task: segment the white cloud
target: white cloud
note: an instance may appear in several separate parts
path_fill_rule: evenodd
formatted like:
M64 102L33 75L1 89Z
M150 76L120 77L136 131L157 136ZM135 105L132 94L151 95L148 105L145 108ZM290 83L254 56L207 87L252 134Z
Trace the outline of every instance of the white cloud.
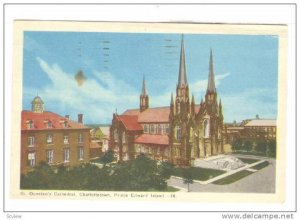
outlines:
M204 79L206 80L200 80L195 82L190 85L190 91L197 97L201 97L199 96L204 95L200 93L203 92L201 93L205 92L207 88L208 79ZM228 72L226 73L215 75L215 83L216 87L218 87L223 79L224 79L230 75L230 73Z
M53 111L62 114L71 114L75 120L76 113L83 113L92 123L110 122L112 118L112 114L115 110L116 107L129 106L137 106L139 94L134 88L118 79L108 72L93 72L92 77L90 77L84 82L82 86L78 86L73 74L66 73L56 64L50 65L44 60L38 57L36 58L41 68L47 75L51 81L42 91L39 91L39 95L44 99L46 110ZM120 113L126 109L119 109L118 112ZM100 80L100 83L96 80Z
M250 118L254 118L258 113L261 118L276 118L276 114L277 110L276 101L277 94L276 93L276 89L257 88L259 89L254 89L246 90L240 93L234 94L222 94L222 99L224 114L224 120L227 122L232 122L233 120L240 121Z

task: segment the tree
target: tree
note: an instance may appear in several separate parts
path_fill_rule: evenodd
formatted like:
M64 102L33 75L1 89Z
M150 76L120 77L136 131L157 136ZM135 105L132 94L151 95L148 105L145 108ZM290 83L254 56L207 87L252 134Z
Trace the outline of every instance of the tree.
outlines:
M188 169L183 169L183 183L186 184L187 184L188 190L188 192L190 192L189 185L192 184L193 184L194 180L193 182L193 177L191 171Z
M168 179L169 179L174 172L174 165L167 161L163 161L159 166L159 172L161 176L167 180Z
M267 153L266 151L267 156L272 157L276 157L276 140L270 140L270 142L268 144L267 149Z
M243 143L241 139L235 139L232 144L232 150L237 151L241 150L243 145Z
M260 153L265 153L266 151L266 146L268 144L264 141L258 141L256 145L255 150Z
M109 162L109 164L113 162L114 160L115 162L116 157L115 159L114 152L111 150L107 150L109 151L106 151L104 155L100 158L100 162L104 164L105 167Z
M251 151L252 147L252 143L248 140L246 141L245 142L243 148L243 150L247 151Z

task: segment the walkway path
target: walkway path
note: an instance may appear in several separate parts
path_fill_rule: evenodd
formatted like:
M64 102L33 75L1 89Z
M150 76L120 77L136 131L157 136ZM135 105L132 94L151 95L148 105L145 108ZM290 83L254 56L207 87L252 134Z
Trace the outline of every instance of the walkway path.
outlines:
M275 193L275 182L276 160L268 158L269 159L263 158L263 159L267 160L270 164L266 167L250 175L245 177L242 179L230 184L224 185L218 185L210 183L205 184L201 184L197 182L190 184L190 191L193 192L245 192L268 193ZM187 184L183 184L183 181L184 180L172 177L168 181L168 185L183 188L187 188ZM262 159L261 157L251 156L251 158L258 159Z

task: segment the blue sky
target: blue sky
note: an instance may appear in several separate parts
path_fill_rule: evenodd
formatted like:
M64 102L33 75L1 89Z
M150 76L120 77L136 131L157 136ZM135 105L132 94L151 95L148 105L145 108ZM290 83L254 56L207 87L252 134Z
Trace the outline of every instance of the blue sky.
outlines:
M69 114L74 121L79 113L83 113L85 123L110 123L114 111L120 113L130 108L138 108L143 75L146 79L147 90L150 98L150 107L165 106L169 105L171 92L175 92L178 77L181 33L175 34L116 33L74 32L24 32L23 69L23 98L22 103L23 109L31 109L31 101L37 94L45 101L45 109L62 115ZM220 35L184 34L187 74L191 95L193 92L197 105L205 94L207 83L210 48L213 50L215 75L218 97L222 99L225 122L239 121L249 118L253 118L257 113L262 118L276 118L277 114L278 46L278 38L274 36L252 35ZM82 70L86 79L83 85L79 86L74 78L78 70Z

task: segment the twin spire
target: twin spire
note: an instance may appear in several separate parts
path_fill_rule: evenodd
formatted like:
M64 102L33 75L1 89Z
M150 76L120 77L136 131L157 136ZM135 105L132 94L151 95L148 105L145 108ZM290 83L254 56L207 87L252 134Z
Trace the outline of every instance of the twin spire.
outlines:
M180 62L178 80L178 85L179 87L184 86L184 87L188 85L187 78L186 70L185 57L184 38L182 34L181 43ZM213 54L211 49L210 51L209 70L208 82L207 89L207 93L214 93L216 92L215 81L214 71L213 64ZM145 97L148 96L147 93L146 86L145 77L144 75L143 80L141 93L141 97ZM145 99L146 103L148 100L148 97L146 101ZM173 96L172 94L172 98L173 100ZM145 104L147 105L149 103Z
M185 58L185 54L184 45L183 34L182 37L181 42L181 46L180 63L179 71L178 82L178 86L186 86L188 84L187 81L186 71Z
M215 81L214 73L213 64L213 57L212 50L210 50L210 54L209 69L208 84L207 88L207 92L211 93L215 93L216 92Z
M183 36L182 34L181 45L180 64L179 70L178 81L178 86L185 86L188 84L187 79L186 71L185 56L184 41ZM212 93L216 92L215 81L213 63L213 54L211 49L210 51L209 70L208 83L207 88L207 92Z

